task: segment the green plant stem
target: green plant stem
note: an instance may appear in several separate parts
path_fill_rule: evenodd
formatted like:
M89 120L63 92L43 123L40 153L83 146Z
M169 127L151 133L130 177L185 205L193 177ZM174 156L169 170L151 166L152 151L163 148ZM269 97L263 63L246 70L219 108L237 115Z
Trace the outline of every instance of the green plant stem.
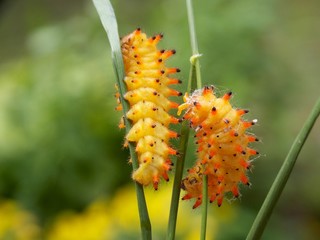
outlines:
M125 73L120 41L116 19L113 8L109 0L93 0L95 6L98 13L103 26L107 34L110 44L112 52L113 67L116 73L116 77L119 88L120 98L123 108L123 112L124 116L128 111L130 106L128 102L123 97L126 90L125 84L123 80L125 77ZM144 190L142 185L136 182L135 184L138 204L140 223L142 239L147 240L151 239L151 225L145 199ZM135 147L132 143L128 143L132 164L133 170L135 170L139 167L137 156L135 151ZM126 135L131 128L131 123L125 116L124 120L126 127Z
M175 235L177 216L179 204L180 193L181 183L186 153L189 136L189 127L188 123L184 122L181 128L181 135L179 149L180 155L177 159L176 169L172 194L169 217L167 233L167 240L175 240ZM190 1L187 1L187 8L189 21L190 31L192 50L192 56L190 59L190 70L187 88L188 93L193 91L197 88L201 87L201 82L200 67L198 59L200 56L198 53L198 48L196 39L195 34L195 30L193 17L192 8Z
M247 236L246 240L251 240L260 239L267 223L278 200L284 188L300 152L310 132L320 113L320 98L319 98L311 113L296 138L276 178L273 183L265 200Z
M208 176L205 174L203 174L203 178L202 201L202 214L201 227L201 231L200 238L201 240L205 240L206 238L207 219L208 198Z
M140 184L136 182L135 183L136 192L138 205L140 223L141 235L143 240L150 240L152 239L151 224L149 216L145 198L143 186Z
M172 194L169 217L167 233L167 240L175 240L175 233L176 225L180 194L181 183L183 174L184 165L189 137L190 128L188 122L183 122L181 127L179 151L180 154L178 158L177 157L176 169ZM196 68L191 57L190 63L191 61L187 90L188 93L195 90L197 86L196 85Z
M201 88L202 86L201 76L199 58L201 55L200 56L198 49L198 45L196 35L195 24L193 11L192 0L186 0L187 9L188 17L189 28L191 44L193 58L192 56L191 60L191 64L195 66L197 88Z
M186 0L188 16L189 27L191 43L193 56L192 55L191 62L192 66L194 69L196 77L196 84L198 89L202 88L202 84L199 59L200 55L198 49L198 45L196 35L194 16L193 12L192 0ZM208 197L208 179L207 175L203 174L203 180L202 185L203 183L202 194L202 213L200 240L206 240L207 219Z
M179 147L179 151L180 155L177 159L175 175L171 201L169 219L168 224L167 235L167 239L169 240L173 240L175 239L175 235L177 216L179 204L180 194L181 182L182 178L185 159L186 152L189 136L189 127L187 123L183 122L181 129L181 135Z

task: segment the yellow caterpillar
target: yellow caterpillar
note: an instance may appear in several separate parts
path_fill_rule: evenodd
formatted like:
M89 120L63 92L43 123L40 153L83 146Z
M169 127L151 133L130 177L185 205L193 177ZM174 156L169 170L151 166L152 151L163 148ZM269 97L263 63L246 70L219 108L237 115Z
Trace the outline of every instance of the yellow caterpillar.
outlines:
M246 173L250 166L250 156L258 154L258 152L248 147L249 142L259 141L256 137L247 133L246 130L257 122L255 121L248 122L241 119L242 115L248 112L247 110L233 108L228 100L231 98L231 92L226 94L220 98L215 96L213 87L204 87L203 89L197 90L190 96L184 96L185 103L179 106L179 115L183 109L187 109L184 115L184 119L190 120L190 125L196 130L197 158L195 166L188 170L188 176L182 180L182 189L186 190L186 195L182 199L184 200L193 198L197 199L193 207L194 208L198 207L202 202L202 177L205 173L208 177L208 194L210 198L210 202L217 200L218 206L221 206L225 193L231 192L235 198L239 196L238 182L249 185L249 181Z
M165 64L166 59L175 54L175 50L158 50L157 43L162 39L163 35L159 34L153 37L148 38L139 28L132 33L122 38L121 45L125 69L125 81L127 88L124 98L130 103L130 110L126 113L126 117L132 121L132 127L126 137L126 141L132 142L136 143L136 150L139 162L139 168L131 174L133 179L143 185L149 185L151 182L156 190L161 176L167 181L169 180L168 173L172 164L168 155L176 155L178 152L169 146L169 139L178 137L177 133L172 131L168 128L170 123L178 123L180 120L170 115L169 110L173 108L177 108L178 104L169 100L168 97L173 96L181 96L182 93L170 88L168 85L182 83L177 79L168 77L169 75L181 71L177 68L168 68ZM119 97L117 92L118 104L117 110L123 109ZM125 126L122 120L119 125L120 129Z

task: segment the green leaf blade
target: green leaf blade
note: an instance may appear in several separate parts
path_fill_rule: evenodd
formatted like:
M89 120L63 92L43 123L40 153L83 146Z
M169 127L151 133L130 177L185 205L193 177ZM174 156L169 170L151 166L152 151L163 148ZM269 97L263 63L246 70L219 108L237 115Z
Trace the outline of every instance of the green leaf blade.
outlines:
M99 15L102 24L107 34L109 41L112 53L113 66L116 74L117 81L119 88L120 98L123 108L123 112L124 116L128 111L130 107L127 101L123 97L126 91L126 87L124 82L125 74L124 66L121 49L120 39L118 31L118 27L116 17L112 6L109 0L93 0L93 2ZM143 186L139 183L135 182L138 205L142 238L142 239L146 240L151 239L151 225L147 208L144 192ZM129 148L132 161L133 170L135 170L139 167L137 156L135 150L135 146L131 143L129 143ZM125 123L126 127L126 135L131 128L131 122L126 118L124 118Z

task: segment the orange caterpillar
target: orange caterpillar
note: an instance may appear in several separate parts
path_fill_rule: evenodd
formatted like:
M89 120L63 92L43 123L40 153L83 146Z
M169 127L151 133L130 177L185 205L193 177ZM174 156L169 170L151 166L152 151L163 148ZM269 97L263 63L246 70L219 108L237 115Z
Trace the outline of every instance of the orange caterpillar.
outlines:
M241 116L248 112L247 110L233 108L228 100L231 98L232 92L228 93L219 99L215 96L213 87L204 87L203 89L197 90L190 96L184 96L185 103L179 106L179 115L183 109L187 109L184 118L190 121L190 125L196 130L196 144L198 145L197 156L197 161L194 167L188 170L188 176L182 180L182 187L187 193L182 199L184 200L193 198L197 199L193 207L194 208L198 207L202 202L202 174L208 175L208 194L211 203L216 199L218 206L221 206L225 193L231 192L235 198L239 196L238 182L249 185L249 181L246 173L250 166L250 156L258 154L258 152L248 147L248 143L258 141L256 137L246 133L247 129L256 123L256 120L248 122L241 119Z
M176 50L161 50L157 49L157 43L162 39L163 35L159 34L153 37L149 38L139 28L132 33L121 39L122 52L125 68L125 81L127 88L127 92L123 97L130 103L130 110L126 113L126 117L132 121L132 127L126 137L126 141L135 142L139 163L139 168L133 172L132 177L134 180L145 186L153 183L154 189L158 190L158 184L161 176L168 182L168 172L171 168L171 162L168 156L178 154L176 150L172 149L169 145L170 138L177 138L178 134L168 129L169 123L178 123L180 120L170 115L169 110L173 108L177 108L178 104L169 100L168 97L173 96L180 96L183 94L168 87L169 85L181 83L180 80L168 77L168 75L181 71L177 68L169 68L165 66L165 60L174 54ZM119 93L117 95L119 105L116 109L121 110L122 106L119 99ZM124 127L123 118L119 126L120 128Z

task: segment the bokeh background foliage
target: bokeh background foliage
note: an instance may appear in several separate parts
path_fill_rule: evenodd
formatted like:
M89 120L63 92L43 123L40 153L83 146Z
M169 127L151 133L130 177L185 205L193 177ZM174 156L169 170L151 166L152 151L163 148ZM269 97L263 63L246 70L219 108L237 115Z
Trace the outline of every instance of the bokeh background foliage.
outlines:
M131 217L135 230L120 222L130 213L135 211L135 198L130 181L131 166L127 163L128 152L122 149L123 132L116 128L120 114L115 111L114 86L115 80L108 43L103 29L91 1L80 1L0 0L0 230L1 239L81 239L76 235L63 236L66 225L70 234L82 231L92 235L92 239L119 239L128 238L137 239L139 235L138 217ZM291 1L218 0L214 1L195 1L194 6L201 62L202 77L205 84L214 84L221 91L232 90L235 94L233 101L237 106L246 107L250 110L248 119L258 118L260 125L253 130L263 141L257 147L263 156L256 160L250 178L253 185L251 189L242 188L242 200L230 204L226 201L220 210L213 204L208 227L213 226L210 237L220 239L243 239L247 232L294 138L319 94L320 54L319 1ZM315 186L320 180L318 172L320 165L318 160L320 139L320 126L317 122L298 160L296 167L265 232L263 239L316 239L320 234L320 190ZM122 36L139 26L150 35L162 32L166 36L160 45L164 48L177 49L176 55L169 63L182 69L181 78L186 83L189 69L190 46L185 5L185 1L154 1L122 0L113 2ZM169 210L169 184L161 184L159 192L148 191L147 199L150 203L151 221L156 223L155 237L162 238L166 227L167 213L159 213L158 208ZM196 236L199 228L199 212L190 210L192 204L184 201L181 205L183 210L178 220L183 228L176 234L180 239ZM186 166L194 159L192 142Z

